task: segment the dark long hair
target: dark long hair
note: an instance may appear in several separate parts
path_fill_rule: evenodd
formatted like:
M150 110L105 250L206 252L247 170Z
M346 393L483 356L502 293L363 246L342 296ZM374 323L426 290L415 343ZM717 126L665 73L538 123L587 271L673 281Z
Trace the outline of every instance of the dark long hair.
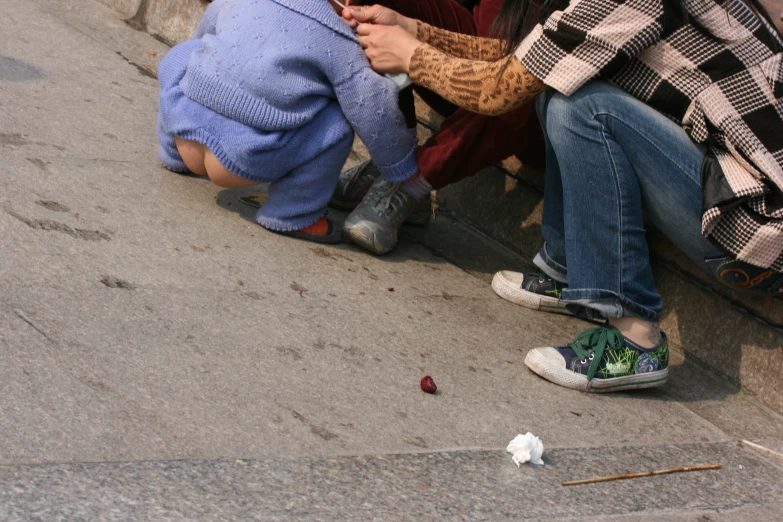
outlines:
M506 51L509 55L515 50L535 25L549 17L554 11L564 9L569 4L569 0L505 0L501 9L491 29L491 35L506 42Z
M565 9L570 2L566 0L505 0L503 5L492 27L492 35L506 42L506 53L512 53L521 43L534 26L547 18L555 11ZM733 0L744 2L750 6L771 25L772 29L780 33L771 17L759 0ZM678 7L681 14L686 17L688 16L684 0L669 0Z

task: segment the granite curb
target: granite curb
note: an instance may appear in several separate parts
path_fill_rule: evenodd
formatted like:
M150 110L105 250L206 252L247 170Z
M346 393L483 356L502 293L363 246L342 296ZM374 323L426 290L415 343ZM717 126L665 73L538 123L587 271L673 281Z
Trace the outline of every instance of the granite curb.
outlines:
M581 519L589 513L592 520L623 515L625 521L649 517L676 518L693 513L708 521L713 514L751 508L772 510L783 501L783 481L777 464L733 441L724 443L638 447L630 446L584 449L554 449L544 452L545 466L522 465L518 469L503 450L470 450L398 454L261 460L123 462L0 467L0 517L4 520L276 520L543 520ZM573 479L722 463L721 469L568 487L561 483Z

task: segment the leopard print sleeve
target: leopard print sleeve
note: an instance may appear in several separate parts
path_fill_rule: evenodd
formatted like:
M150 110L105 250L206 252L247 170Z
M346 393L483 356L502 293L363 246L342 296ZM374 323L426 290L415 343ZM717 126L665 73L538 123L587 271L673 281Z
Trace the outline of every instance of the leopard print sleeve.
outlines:
M546 89L546 85L530 73L516 57L512 56L489 62L462 59L449 56L427 44L422 44L416 50L411 60L410 75L413 82L429 89L462 108L484 115L495 116L509 112L527 103Z
M504 43L499 39L476 37L452 32L437 28L417 20L417 38L448 55L467 59L485 61L494 61L503 57Z

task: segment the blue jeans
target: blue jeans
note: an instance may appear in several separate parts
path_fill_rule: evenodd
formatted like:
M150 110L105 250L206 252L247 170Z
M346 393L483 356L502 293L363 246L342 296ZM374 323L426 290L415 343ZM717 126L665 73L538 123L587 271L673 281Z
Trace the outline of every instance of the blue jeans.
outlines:
M607 317L634 316L653 321L659 320L663 303L653 279L642 213L697 264L712 273L711 261L728 259L725 254L701 235L702 188L700 172L706 149L692 141L679 125L623 91L606 83L592 81L570 97L550 91L538 96L537 110L545 135L547 160L542 232L546 243L534 262L549 276L569 284L562 297L571 308L585 307Z

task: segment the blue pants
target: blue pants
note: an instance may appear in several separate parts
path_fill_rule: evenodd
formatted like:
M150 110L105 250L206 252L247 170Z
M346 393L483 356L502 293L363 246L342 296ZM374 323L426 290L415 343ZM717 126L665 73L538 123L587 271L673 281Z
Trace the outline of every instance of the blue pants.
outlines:
M769 272L729 257L701 234L702 187L701 170L706 148L693 142L680 126L622 90L602 82L591 82L569 98L551 91L538 96L537 109L546 140L546 177L542 229L545 245L534 261L550 277L569 284L562 298L574 308L585 307L608 317L634 316L653 321L659 320L663 303L653 279L642 213L694 262L736 289L773 294L783 286L783 275L771 273L759 284L753 285L752 281Z
M269 182L269 199L258 212L256 219L261 225L274 230L290 231L310 226L327 213L327 205L336 185L342 168L350 152L353 141L353 132L339 106L336 102L329 104L317 114L312 121L299 128L283 131L268 131L251 127L222 115L186 97L179 86L187 68L189 55L201 45L195 40L190 40L173 47L161 63L159 69L161 89L158 121L159 159L165 167L178 172L188 172L176 147L175 136L200 143L208 147L228 170L241 177L258 183Z

